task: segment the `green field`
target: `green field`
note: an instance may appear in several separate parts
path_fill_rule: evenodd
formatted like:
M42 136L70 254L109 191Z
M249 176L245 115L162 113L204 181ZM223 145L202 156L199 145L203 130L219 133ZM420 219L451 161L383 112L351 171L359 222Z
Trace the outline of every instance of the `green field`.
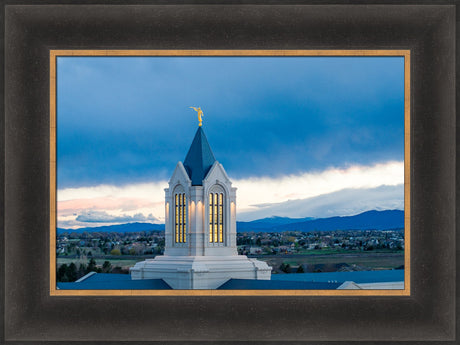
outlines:
M404 252L369 252L349 253L343 252L325 253L325 251L315 251L314 253L304 254L270 255L264 255L250 256L266 262L276 270L284 263L293 266L303 265L306 267L319 267L323 270L328 271L333 270L337 267L345 265L357 270L367 270L390 269L400 268L404 263ZM134 266L137 262L145 260L147 257L132 258L134 257L124 258L113 258L113 256L109 258L99 258L95 259L97 265L101 267L104 261L109 261L113 267L120 267L124 269ZM78 266L82 263L88 265L88 259L68 258L57 257L57 265L68 264L73 262Z
M319 267L323 271L333 271L338 266L346 266L353 267L353 270L370 270L391 269L400 268L404 263L404 252L394 253L362 253L351 253L332 254L293 255L275 256L258 256L258 259L266 262L276 270L283 263L293 266L303 265L306 267L310 266L315 268Z
M402 250L392 249L394 250L388 249L375 249L371 251L351 251L346 249L340 248L323 248L318 250L308 250L306 249L297 251L296 253L288 254L289 255L333 255L338 254L361 255L385 254L402 254L403 252Z

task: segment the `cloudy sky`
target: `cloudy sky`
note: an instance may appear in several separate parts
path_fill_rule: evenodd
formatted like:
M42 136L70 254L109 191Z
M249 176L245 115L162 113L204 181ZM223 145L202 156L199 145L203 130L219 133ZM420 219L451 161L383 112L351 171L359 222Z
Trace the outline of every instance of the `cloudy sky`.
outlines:
M321 217L356 214L369 209L403 209L404 139L404 57L59 57L57 72L57 147L58 227L96 226L134 221L164 223L164 189L178 161L183 161L198 126L197 115L189 106L201 106L204 112L203 128L216 158L223 165L237 190L238 220L251 220L270 216Z

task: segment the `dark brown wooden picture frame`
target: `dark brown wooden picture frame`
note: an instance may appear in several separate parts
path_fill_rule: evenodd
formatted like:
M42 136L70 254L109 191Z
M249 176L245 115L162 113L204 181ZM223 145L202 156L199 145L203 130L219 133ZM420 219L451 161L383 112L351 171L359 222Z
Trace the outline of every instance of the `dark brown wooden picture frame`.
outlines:
M443 5L339 4L334 5L284 4L183 3L174 5L149 2L128 5L113 1L96 5L82 2L66 5L31 2L27 5L4 4L5 32L4 50L5 54L5 114L2 119L4 163L1 173L4 180L2 197L4 234L0 248L4 263L1 269L2 339L4 343L45 343L55 341L62 343L141 343L234 342L315 343L319 341L368 342L378 341L399 342L420 340L453 341L456 333L455 310L456 215L455 40L455 2ZM410 49L411 56L411 296L96 296L50 296L49 291L49 165L49 82L49 53L53 49Z

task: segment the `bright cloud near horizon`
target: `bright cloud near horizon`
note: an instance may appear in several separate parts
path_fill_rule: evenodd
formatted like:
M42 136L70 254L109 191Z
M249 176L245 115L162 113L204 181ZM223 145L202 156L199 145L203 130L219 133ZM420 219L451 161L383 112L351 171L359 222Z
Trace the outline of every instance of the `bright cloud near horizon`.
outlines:
M347 211L331 214L329 210L317 210L308 212L308 208L304 210L300 209L295 212L283 210L283 204L287 202L300 201L352 189L365 191L369 194L375 193L373 189L383 186L397 186L394 194L399 202L389 204L390 209L403 207L404 162L389 162L372 166L354 166L344 169L328 169L322 172L284 176L280 178L270 178L266 177L234 180L233 185L237 187L237 220L252 220L256 218L250 216L256 214L260 218L273 216L322 217L334 215L349 215L373 209L381 209L386 200L376 199L370 204L364 205L358 200L351 200L347 199L342 201ZM137 221L159 223L164 223L164 187L168 185L166 180L161 182L122 186L122 187L105 185L58 190L58 219L61 227L99 226L104 224L123 223ZM268 207L269 213L263 211Z
M203 127L216 159L223 165L237 190L238 220L250 220L267 216L314 217L355 214L368 209L404 208L404 61L402 57L58 57L57 138L58 227L73 227L96 226L138 221L160 223L164 221L164 189L178 161L184 159L198 124L195 113L189 106L201 106L204 112Z

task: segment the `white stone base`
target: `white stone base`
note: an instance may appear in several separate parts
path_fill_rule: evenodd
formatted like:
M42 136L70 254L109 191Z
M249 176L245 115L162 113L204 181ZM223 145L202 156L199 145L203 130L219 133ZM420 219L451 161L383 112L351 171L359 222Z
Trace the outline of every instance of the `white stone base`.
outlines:
M251 279L270 280L272 268L264 262L254 259L250 259L243 255L237 255L233 256L158 256L154 259L148 259L142 262L138 262L135 266L130 268L131 279L162 279L174 289L216 289L230 279Z

